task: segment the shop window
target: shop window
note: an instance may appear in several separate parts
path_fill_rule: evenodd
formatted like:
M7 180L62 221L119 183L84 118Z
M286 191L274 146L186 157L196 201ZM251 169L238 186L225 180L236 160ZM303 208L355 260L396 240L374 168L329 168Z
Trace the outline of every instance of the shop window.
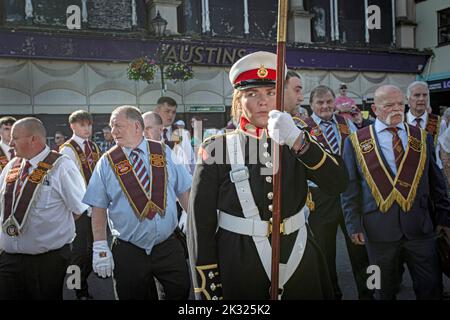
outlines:
M209 13L211 24L210 28L212 36L231 37L242 37L244 33L244 19L243 15L244 9L242 0L209 0Z
M438 43L439 45L448 44L450 43L450 8L448 8L438 12Z

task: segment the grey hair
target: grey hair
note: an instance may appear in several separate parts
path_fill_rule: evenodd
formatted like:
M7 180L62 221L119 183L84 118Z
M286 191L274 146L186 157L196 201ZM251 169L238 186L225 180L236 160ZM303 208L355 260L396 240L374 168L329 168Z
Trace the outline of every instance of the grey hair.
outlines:
M144 118L149 117L155 124L156 125L162 125L163 123L161 116L156 112L152 111L148 111L142 115L143 119L146 119Z
M428 83L421 81L413 81L407 88L406 96L408 100L409 99L413 90L416 86L422 86L426 88L429 95Z
M13 126L13 127L17 127L20 126L24 127L29 134L32 135L38 136L45 145L46 141L46 130L42 121L34 117L26 117L15 122Z
M124 105L116 108L111 114L111 118L115 115L119 113L125 113L126 118L130 120L138 121L140 124L142 130L145 128L143 118L139 109L133 106L129 105Z

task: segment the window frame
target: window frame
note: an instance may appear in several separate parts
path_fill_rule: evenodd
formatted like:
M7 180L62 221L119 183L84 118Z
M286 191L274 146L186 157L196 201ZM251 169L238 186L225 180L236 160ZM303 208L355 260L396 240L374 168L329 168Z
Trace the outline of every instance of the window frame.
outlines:
M446 10L450 19L450 7L437 11L437 42L438 46L441 46L450 45L450 23L446 25L442 26L440 25L441 19L441 14L445 12ZM448 40L441 42L441 30L445 28L448 28L448 33L449 35Z

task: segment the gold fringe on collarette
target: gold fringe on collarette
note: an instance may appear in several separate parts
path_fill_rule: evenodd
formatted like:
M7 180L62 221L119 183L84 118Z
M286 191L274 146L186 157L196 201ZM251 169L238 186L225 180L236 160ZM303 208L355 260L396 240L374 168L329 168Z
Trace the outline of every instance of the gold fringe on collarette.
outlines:
M406 199L402 196L400 192L395 188L399 175L402 169L410 148L408 143L404 157L393 183L391 181L392 191L386 199L383 198L369 171L368 167L362 154L356 133L352 133L349 137L354 147L356 156L361 168L366 181L379 208L382 213L386 213L393 204L395 200L404 212L406 212L410 210L415 199L419 182L422 176L426 161L426 132L421 129L421 151L419 163L411 188ZM374 148L378 149L374 139L373 140ZM409 138L409 127L406 125ZM373 139L373 131L371 127L371 135Z
M438 116L436 129L436 133L434 137L434 146L436 147L438 143L438 139L440 131L441 123L441 118L442 117Z

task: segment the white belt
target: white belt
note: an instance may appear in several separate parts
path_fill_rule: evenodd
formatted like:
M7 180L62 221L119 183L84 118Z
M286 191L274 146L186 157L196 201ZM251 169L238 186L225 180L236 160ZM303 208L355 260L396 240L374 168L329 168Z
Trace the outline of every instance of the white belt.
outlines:
M250 219L234 216L222 211L219 211L219 219L218 223L219 227L232 232L244 235L253 236L263 236L268 237L272 231L272 221L265 221ZM302 210L296 214L283 220L280 226L280 234L288 235L300 229L305 223L305 218Z

